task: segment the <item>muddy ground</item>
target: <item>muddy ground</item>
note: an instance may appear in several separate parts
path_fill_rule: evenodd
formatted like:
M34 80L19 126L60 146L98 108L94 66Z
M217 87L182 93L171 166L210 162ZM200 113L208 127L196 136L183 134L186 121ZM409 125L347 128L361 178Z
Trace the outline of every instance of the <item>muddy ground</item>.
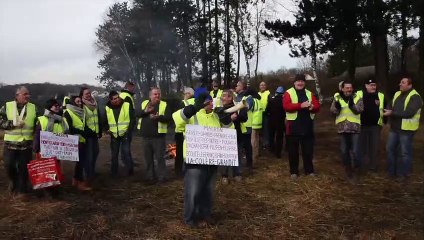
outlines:
M29 200L24 201L16 199L7 192L7 180L4 169L0 169L0 239L186 239L365 239L424 239L424 229L424 174L424 136L423 125L415 137L414 148L414 173L407 183L389 180L384 172L385 162L384 145L388 130L385 126L382 137L381 159L381 171L376 174L368 174L362 177L360 185L351 185L345 180L339 154L339 139L335 131L333 120L327 110L323 110L317 117L316 130L315 167L319 176L315 178L302 176L296 181L291 181L289 177L287 155L284 154L282 159L277 159L265 152L256 165L255 173L251 176L245 176L243 182L224 185L217 182L214 210L214 217L217 221L217 225L200 229L189 229L182 224L183 188L182 179L174 178L169 182L161 185L148 185L142 182L142 158L141 139L136 137L133 143L132 150L137 164L135 176L110 179L109 174L110 162L109 139L104 136L101 141L101 152L98 162L99 175L93 185L94 191L87 193L76 192L70 185L72 174L72 164L65 164L66 179L61 200L54 200L47 197L40 198L31 195Z

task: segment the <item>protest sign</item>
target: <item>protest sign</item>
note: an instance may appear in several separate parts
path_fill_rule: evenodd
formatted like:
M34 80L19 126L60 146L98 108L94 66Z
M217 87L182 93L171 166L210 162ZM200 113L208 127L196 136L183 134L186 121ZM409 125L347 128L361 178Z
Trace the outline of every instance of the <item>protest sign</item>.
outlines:
M60 134L56 134L51 132L41 131L40 134L40 153L43 158L55 157L59 160L79 161L78 149L79 137L74 135Z
M232 166L238 166L237 134L235 129L207 127L198 125L186 125L186 145L187 149L186 154L186 163L193 164L213 165Z
M39 160L34 160L27 164L28 172L33 188L34 189L39 189L54 186L60 185L63 180L63 176L59 165L55 157L51 158L47 158Z

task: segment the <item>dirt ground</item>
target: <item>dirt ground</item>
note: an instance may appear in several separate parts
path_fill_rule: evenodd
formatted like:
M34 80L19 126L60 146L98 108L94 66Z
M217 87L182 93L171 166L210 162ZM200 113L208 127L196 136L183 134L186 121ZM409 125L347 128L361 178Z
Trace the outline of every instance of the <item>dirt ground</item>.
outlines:
M389 180L383 170L376 174L368 174L362 177L360 185L350 185L345 180L339 154L339 140L335 130L333 121L326 107L322 111L317 117L316 129L315 167L319 176L315 178L302 176L294 182L289 179L287 155L285 153L282 159L277 159L266 153L259 159L255 173L251 176L245 176L243 182L226 185L217 184L213 216L217 221L217 225L200 229L189 229L182 224L183 200L183 186L182 179L175 179L162 185L148 185L143 183L141 167L142 158L141 139L135 138L132 148L136 163L136 174L131 177L109 178L110 159L109 140L106 136L101 141L101 152L98 162L99 175L94 183L94 191L87 193L79 193L70 186L72 171L71 163L65 166L67 180L63 187L62 200L53 200L48 197L40 198L32 195L28 201L17 200L7 192L7 180L4 169L0 169L0 239L212 239L423 239L424 235L424 163L424 124L415 137L414 148L414 173L407 183ZM388 130L386 126L383 131L381 153L381 169L385 168L385 155L384 146Z

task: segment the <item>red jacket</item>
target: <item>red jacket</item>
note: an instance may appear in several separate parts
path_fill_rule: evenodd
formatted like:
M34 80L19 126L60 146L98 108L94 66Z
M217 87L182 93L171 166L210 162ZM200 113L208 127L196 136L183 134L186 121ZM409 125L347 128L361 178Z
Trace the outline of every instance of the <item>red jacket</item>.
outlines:
M298 96L299 103L293 103L289 92L286 92L283 97L283 107L285 111L289 113L298 112L298 116L296 120L286 120L286 135L309 135L313 134L313 120L310 119L309 114L311 113L315 113L319 112L320 108L320 104L316 97L312 94L312 103L314 107L310 112L308 109L301 109L301 103L307 101L306 93L302 98L302 96Z

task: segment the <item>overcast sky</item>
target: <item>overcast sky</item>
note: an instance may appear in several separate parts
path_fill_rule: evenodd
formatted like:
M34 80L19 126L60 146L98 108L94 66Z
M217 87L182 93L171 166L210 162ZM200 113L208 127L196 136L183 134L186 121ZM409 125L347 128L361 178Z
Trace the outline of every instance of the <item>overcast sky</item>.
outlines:
M68 84L73 83L85 83L99 85L95 78L99 75L100 71L97 67L97 61L102 57L95 51L95 31L98 25L102 23L108 7L119 0L45 0L41 1L27 0L0 0L0 82L5 84L45 82ZM277 70L283 66L292 67L296 66L296 61L288 56L288 46L281 46L275 42L269 42L261 51L259 71L265 72L271 70Z

